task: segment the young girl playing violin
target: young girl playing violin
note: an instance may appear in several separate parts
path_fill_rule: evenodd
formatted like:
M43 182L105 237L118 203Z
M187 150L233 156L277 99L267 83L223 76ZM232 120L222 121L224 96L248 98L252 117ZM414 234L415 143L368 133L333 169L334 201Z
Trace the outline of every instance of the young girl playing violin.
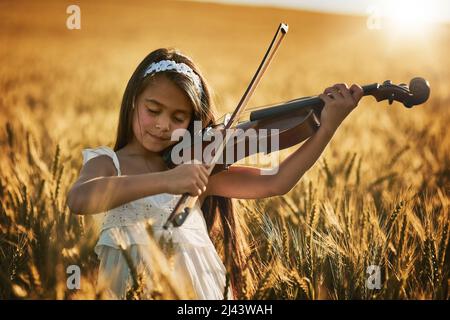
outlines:
M129 268L117 242L117 234L121 234L121 241L125 243L135 264L146 263L148 251L148 238L144 223L149 219L153 220L152 228L155 236L160 238L164 231L162 227L180 196L185 193L198 197L198 201L182 226L173 229L172 238L176 245L176 261L173 272L186 273L198 299L223 299L226 282L226 269L209 237L221 233L225 257L230 257L229 268L231 290L228 290L228 298L238 298L242 283L242 268L246 261L247 244L233 211L231 198L254 199L282 195L291 190L303 175L317 160L341 123L356 106L363 94L361 87L356 85L337 84L328 88L319 97L326 103L320 117L321 127L301 147L280 163L276 175L263 175L260 168L234 165L230 169L208 177L206 164L182 164L170 169L163 157L163 152L175 144L171 139L172 132L177 129L186 129L193 134L193 121L201 121L204 128L215 124L215 116L208 86L200 71L190 59L176 50L158 49L149 54L139 65L130 78L122 98L116 141L113 150L105 146L83 150L83 165L78 179L69 190L67 202L71 212L78 214L91 214L104 213L99 239L95 249L100 261L98 282L105 288L110 298L124 298L131 280Z

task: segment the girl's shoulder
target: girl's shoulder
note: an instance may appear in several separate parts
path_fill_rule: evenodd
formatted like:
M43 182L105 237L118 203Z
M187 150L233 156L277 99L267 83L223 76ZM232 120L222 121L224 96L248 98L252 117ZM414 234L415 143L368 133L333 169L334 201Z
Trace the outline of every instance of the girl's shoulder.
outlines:
M82 150L83 162L83 166L88 166L95 171L96 169L100 169L100 167L105 169L110 169L110 171L117 171L118 175L120 175L120 171L118 159L116 153L109 147L103 145L95 148L87 148ZM116 172L112 173L112 174L116 174ZM96 160L89 161L93 159ZM104 168L105 166L108 168Z
M82 150L83 160L83 164L88 163L86 162L94 158L102 155L106 155L110 157L110 158L114 158L115 157L115 153L110 147L102 145L94 148L87 148Z

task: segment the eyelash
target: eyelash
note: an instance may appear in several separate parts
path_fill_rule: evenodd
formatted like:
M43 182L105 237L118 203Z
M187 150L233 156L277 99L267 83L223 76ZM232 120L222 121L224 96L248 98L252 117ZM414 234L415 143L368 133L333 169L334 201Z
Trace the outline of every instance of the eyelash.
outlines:
M147 108L147 110L151 113L157 115L155 114L159 114L159 111L152 110ZM175 122L181 123L184 122L184 119L182 119L174 118Z
M147 111L153 114L157 114L160 112L158 111L152 110L148 108L147 107Z

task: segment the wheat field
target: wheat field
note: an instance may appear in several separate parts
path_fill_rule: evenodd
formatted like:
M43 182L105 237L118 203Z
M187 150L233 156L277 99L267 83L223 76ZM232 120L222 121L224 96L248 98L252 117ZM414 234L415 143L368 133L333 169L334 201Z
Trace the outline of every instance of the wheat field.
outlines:
M250 103L254 107L321 93L326 87L339 82L366 84L391 80L395 83L407 82L416 75L426 78L431 85L431 97L424 105L407 110L399 103L376 102L370 97L364 98L338 131L320 159L290 192L284 196L255 200L235 200L240 216L248 225L247 235L253 243L249 263L256 272L255 282L248 281L238 299L448 299L450 274L449 239L450 115L450 69L448 57L450 34L449 25L438 25L429 33L398 34L391 30L367 30L365 17L334 15L292 10L184 2L134 1L126 5L118 1L78 1L81 11L81 30L67 30L66 25L68 1L1 1L0 6L0 152L0 299L101 299L95 288L98 263L93 249L97 236L84 226L84 218L70 214L65 202L68 189L77 177L82 163L81 149L103 145L113 146L121 98L129 77L144 56L158 47L176 47L192 57L198 64L214 90L214 99L220 113L232 111L249 83L279 23L288 22L290 30ZM162 274L150 299L189 298L189 292L182 292ZM73 291L66 286L68 265L79 265L82 271L81 288ZM367 268L375 264L381 269L381 289L367 287ZM129 299L143 298L135 287ZM282 158L294 151L294 147L281 152Z

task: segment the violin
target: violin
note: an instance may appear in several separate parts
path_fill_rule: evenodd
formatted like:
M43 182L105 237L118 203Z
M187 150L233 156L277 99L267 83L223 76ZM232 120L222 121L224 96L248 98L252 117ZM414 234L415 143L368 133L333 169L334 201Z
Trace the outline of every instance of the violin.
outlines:
M226 117L223 123L202 129L198 134L203 136L207 134L221 137L221 143L218 152L213 152L210 162L209 175L216 174L226 169L234 163L245 158L261 152L268 153L285 149L298 144L312 136L320 126L320 115L325 102L317 96L311 96L292 100L249 110L249 120L240 122L238 120L250 95L256 87L258 82L271 59L282 38L276 41L277 36L287 33L287 25L281 24L262 62L234 113ZM364 96L372 96L379 102L387 100L391 104L395 101L402 103L406 108L411 108L416 105L420 105L428 100L430 93L430 87L428 81L420 77L414 77L408 85L404 84L395 85L388 79L381 84L377 83L362 86ZM184 194L176 205L164 226L165 230L171 226L178 227L182 225L198 197ZM252 130L256 136L256 140L266 139L266 147L264 151L250 146L250 137L244 133ZM226 133L232 128L244 132L238 137ZM193 159L194 155L194 147L182 149ZM278 144L275 150L270 145L275 133ZM203 151L212 142L202 139L202 145ZM239 144L244 145L243 152L238 152ZM259 136L258 132L264 132L263 136ZM231 151L233 156L226 156ZM168 167L174 167L173 162Z

